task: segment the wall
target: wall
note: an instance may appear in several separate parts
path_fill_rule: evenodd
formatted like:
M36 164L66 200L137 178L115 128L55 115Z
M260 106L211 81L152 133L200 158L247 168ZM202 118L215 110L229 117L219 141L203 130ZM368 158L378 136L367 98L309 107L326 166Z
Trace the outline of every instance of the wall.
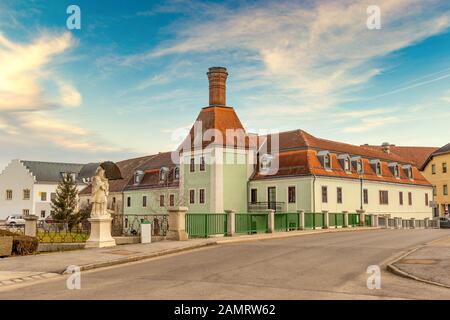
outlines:
M425 193L427 193L430 200L432 199L432 187L389 183L374 182L365 180L362 187L368 189L368 204L363 204L363 209L368 213L385 214L389 214L393 217L410 218L432 218L432 210L429 206L425 204ZM316 195L315 202L316 211L319 212L323 210L327 210L331 212L340 212L344 211L355 212L360 208L360 202L361 189L359 180L338 178L334 178L318 177L315 186L315 191ZM388 205L381 205L379 199L379 190L384 190L388 191ZM322 203L322 186L328 186L328 203ZM342 204L337 204L337 187L341 187L343 191L343 199ZM399 191L403 191L403 205L399 205ZM412 205L408 205L408 192L412 192Z
M22 210L25 209L29 210L31 215L33 212L33 189L34 179L27 169L23 166L19 160L13 160L4 170L0 175L0 219L5 219L8 215L17 214L22 214ZM30 200L23 200L23 189L30 189ZM6 200L6 192L9 188L13 191L13 196L12 200Z
M444 204L446 203L450 205L450 189L449 191L449 195L443 195L443 185L447 184L449 190L450 188L450 153L445 154L434 156L429 162L422 173L425 177L432 185L436 186L436 195L432 200L438 203L439 210L439 214L441 217L444 213ZM443 173L442 168L442 163L447 163L447 173ZM434 163L436 166L436 173L432 175L432 166Z
M107 206L108 210L112 210L114 213L112 214L123 214L123 193L121 192L110 192L107 198ZM89 205L88 200L91 202L91 195L83 194L84 195L79 195L79 207L81 208L85 206ZM115 205L113 201L113 200L115 197Z
M179 205L180 200L179 196L179 192L178 188L164 188L160 189L154 189L134 190L124 191L123 196L124 214L135 214L139 215L146 214L163 214L167 213L167 209L169 206L169 195L174 193L175 197L175 206ZM160 207L159 203L160 195L165 195L165 207ZM147 196L147 206L143 208L143 196ZM129 208L127 205L127 199L129 196L131 199L131 205Z
M312 195L311 193L312 177L309 176L305 177L287 177L280 179L269 179L250 181L248 189L248 199L251 200L251 189L256 188L257 190L257 202L268 202L268 187L276 187L276 198L277 202L285 202L285 212L295 212L298 210L312 211L311 203ZM288 186L295 186L296 190L296 202L289 204L288 201Z

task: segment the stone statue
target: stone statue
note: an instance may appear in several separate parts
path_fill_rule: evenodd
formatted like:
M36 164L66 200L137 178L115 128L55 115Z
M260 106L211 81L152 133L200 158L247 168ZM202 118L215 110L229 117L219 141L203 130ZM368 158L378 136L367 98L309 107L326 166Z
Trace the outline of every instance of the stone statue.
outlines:
M96 171L94 178L93 176L92 189L92 201L93 205L92 206L91 217L97 217L110 216L107 210L107 197L109 193L109 185L108 180L105 175L105 170L99 166Z

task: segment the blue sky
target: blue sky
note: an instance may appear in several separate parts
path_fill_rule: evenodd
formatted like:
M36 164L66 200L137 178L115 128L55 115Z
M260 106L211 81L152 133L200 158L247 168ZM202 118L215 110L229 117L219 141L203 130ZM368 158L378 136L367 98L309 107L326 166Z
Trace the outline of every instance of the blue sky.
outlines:
M318 137L358 144L380 144L385 141L401 145L442 146L450 141L450 5L446 0L346 1L243 1L221 2L183 1L161 2L132 0L126 1L21 1L1 0L0 5L0 155L0 169L14 158L35 160L80 162L123 159L173 149L177 142L173 137L192 125L200 109L208 104L207 67L224 65L229 71L227 102L235 108L245 127L252 132L267 129L287 130L301 128ZM367 6L375 3L380 6L382 27L379 31L366 28ZM73 3L81 8L81 30L68 30L66 8Z

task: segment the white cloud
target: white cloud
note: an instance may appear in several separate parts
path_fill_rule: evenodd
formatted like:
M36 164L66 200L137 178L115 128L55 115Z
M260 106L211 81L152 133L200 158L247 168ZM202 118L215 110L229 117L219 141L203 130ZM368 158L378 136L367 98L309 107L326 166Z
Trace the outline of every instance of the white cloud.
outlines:
M53 76L49 65L55 57L64 53L76 43L70 33L56 34L42 34L30 43L24 44L14 42L6 37L6 36L0 32L0 111L41 110L61 105L74 107L81 103L81 94L73 87L67 84L61 83L56 83L60 88L60 95L55 97L49 96L42 84L45 81L51 81Z

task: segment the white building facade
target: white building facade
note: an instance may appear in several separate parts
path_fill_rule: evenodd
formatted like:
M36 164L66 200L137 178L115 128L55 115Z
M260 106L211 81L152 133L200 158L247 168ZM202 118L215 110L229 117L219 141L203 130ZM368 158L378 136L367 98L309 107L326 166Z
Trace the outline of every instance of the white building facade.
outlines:
M17 159L10 162L0 175L0 221L11 215L34 215L44 218L51 214L51 199L56 196L56 189L58 184L61 180L64 173L71 173L77 175L83 165L81 164L59 163L19 160ZM87 185L82 182L77 180L77 189L80 190Z

